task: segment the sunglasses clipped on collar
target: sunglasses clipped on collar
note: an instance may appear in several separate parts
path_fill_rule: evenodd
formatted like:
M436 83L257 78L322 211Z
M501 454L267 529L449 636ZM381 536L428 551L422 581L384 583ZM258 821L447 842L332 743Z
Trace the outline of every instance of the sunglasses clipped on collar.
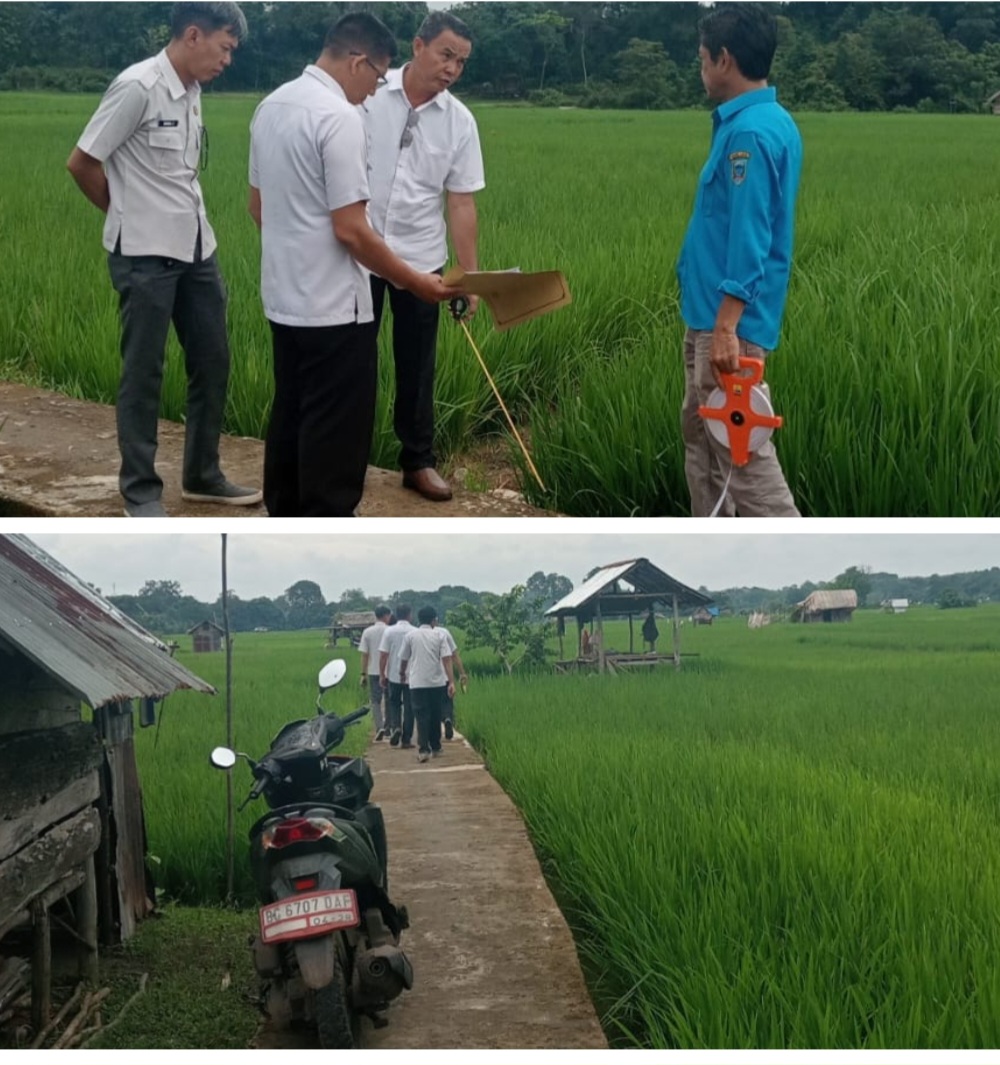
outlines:
M420 116L417 111L411 110L408 115L406 125L403 131L400 143L400 149L408 148L413 142L414 136L414 132L420 121Z

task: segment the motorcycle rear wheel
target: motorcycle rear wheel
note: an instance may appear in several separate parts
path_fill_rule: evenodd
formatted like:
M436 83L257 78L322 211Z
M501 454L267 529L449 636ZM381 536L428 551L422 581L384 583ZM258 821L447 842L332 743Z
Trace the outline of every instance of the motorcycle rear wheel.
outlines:
M347 981L341 951L337 950L335 959L333 980L325 987L314 991L314 1010L318 1031L320 1046L324 1049L335 1049L348 1050L357 1048L360 1032L360 1021L349 1005Z

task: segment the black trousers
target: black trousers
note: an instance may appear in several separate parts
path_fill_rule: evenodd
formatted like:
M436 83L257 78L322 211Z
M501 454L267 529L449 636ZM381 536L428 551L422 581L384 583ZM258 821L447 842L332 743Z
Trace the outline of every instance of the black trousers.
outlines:
M422 752L440 751L442 746L442 699L445 689L439 688L425 688L423 689L410 689L410 699L416 723L418 748Z
M401 445L400 466L405 473L435 467L437 462L434 450L435 419L434 414L435 369L440 310L439 305L426 303L407 291L399 290L373 275L372 280L376 335L381 322L387 293L393 317L393 347L395 367L396 397L394 412L394 428Z
M377 342L375 329L369 324L318 328L290 327L271 323L273 337L275 393L265 452L264 496L270 517L352 517L362 499L373 437L377 394Z
M387 699L387 718L390 731L401 730L402 736L402 743L407 744L412 742L414 723L413 713L411 705L409 689L406 685L394 683L390 681Z
M134 504L157 502L162 497L163 483L155 468L158 440L158 423L166 345L172 323L184 353L188 384L183 475L183 488L194 492L215 488L225 480L219 465L219 443L227 397L230 361L226 314L228 296L214 255L203 261L186 263L155 256L124 256L116 252L109 255L109 272L120 302L122 371L116 409L119 447L121 456L120 489L123 498Z

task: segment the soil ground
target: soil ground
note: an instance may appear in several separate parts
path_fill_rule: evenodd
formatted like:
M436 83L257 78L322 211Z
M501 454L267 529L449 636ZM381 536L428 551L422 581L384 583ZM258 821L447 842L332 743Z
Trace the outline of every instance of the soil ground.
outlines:
M117 473L119 464L114 408L82 401L13 383L0 382L0 517L123 517L122 503L118 491ZM504 489L479 493L455 487L455 498L447 504L433 504L402 488L400 473L371 468L369 473L360 517L543 517L545 513L529 506L514 492ZM265 508L223 508L182 503L180 481L184 426L160 422L158 470L165 484L164 504L171 517L266 518ZM236 483L258 486L262 482L263 444L259 440L225 437L221 446L223 467L228 477Z
M376 1031L366 1019L361 1040L365 1049L607 1049L607 1043L588 995L570 932L547 886L518 811L486 769L476 752L457 734L453 742L445 742L443 757L420 766L413 750L392 749L387 743L373 744L367 756L376 779L373 800L381 804L388 826L390 893L396 903L407 906L412 924L401 941L414 967L415 986L391 1006L388 1027ZM281 1033L264 1026L255 1043L260 1049L316 1046L305 1033Z

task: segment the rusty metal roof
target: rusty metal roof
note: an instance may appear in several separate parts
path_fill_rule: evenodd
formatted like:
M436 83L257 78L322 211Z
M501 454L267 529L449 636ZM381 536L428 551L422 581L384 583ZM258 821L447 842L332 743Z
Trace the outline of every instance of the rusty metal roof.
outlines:
M95 709L107 704L134 698L162 698L176 690L186 689L215 694L215 689L172 659L165 644L124 614L23 535L0 535L0 640L17 649Z
M611 564L600 569L582 585L545 612L548 617L572 616L589 619L596 615L599 603L602 617L618 616L648 609L656 603L672 605L673 595L677 596L679 610L711 604L712 599L682 584L644 558Z
M830 610L858 609L858 596L855 590L826 589L815 591L796 607L797 612L807 613L820 612Z

